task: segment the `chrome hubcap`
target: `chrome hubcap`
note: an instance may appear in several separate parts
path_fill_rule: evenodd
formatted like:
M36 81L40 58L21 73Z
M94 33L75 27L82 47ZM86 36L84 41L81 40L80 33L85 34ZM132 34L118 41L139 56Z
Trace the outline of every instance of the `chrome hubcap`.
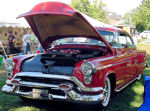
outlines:
M103 103L104 102L107 100L108 94L108 84L106 80L105 86L103 91L104 97Z
M106 107L108 104L110 99L111 91L111 84L109 78L106 78L106 79L103 91L104 99L102 103L103 107Z
M137 76L137 80L140 80L142 75L141 74Z

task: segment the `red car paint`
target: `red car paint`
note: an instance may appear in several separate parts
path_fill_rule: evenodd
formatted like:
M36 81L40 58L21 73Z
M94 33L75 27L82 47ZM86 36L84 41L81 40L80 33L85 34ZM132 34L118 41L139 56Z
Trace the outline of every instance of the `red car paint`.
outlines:
M147 65L146 56L146 51L141 51L137 50L133 40L131 36L127 32L123 30L104 23L99 22L79 12L67 5L63 3L57 2L46 2L37 5L29 12L18 17L25 17L47 54L28 55L20 56L12 58L15 63L14 69L12 72L9 62L11 61L13 66L14 64L10 59L6 64L7 68L9 74L8 77L13 76L12 78L8 78L5 85L2 87L2 91L6 93L11 94L18 95L27 98L53 100L57 99L66 100L95 102L99 102L104 107L108 106L110 100L111 92L114 91L119 92L129 84L135 80L139 80L144 70Z
M89 28L91 32L95 36L90 37L89 35L89 38L93 38L98 40L102 40L109 48L113 53L114 51L111 47L104 39L95 29L85 18L86 17L83 17L81 13L78 12L78 11L63 3L57 2L46 2L39 4L35 6L32 10L26 13L19 16L18 17L18 18L23 17L25 17L35 34L38 38L41 43L41 44L46 51L48 49L51 42L58 39L67 37L67 35L63 34L62 35L61 33L59 37L58 34L52 38L48 37L47 39L43 41L41 40L42 36L39 34L38 30L38 26L36 25L34 20L33 19L34 16L37 15L56 15L69 16L73 18L74 15L78 16L79 19L82 19L80 20L88 26L85 27L89 27ZM81 37L80 33L78 36L78 32L74 35L75 34L69 35L70 37L73 36L77 36L75 37L79 36ZM78 24L79 26L83 24ZM89 31L85 32L86 33ZM51 31L50 29L49 31ZM95 37L96 36L98 37Z
M74 76L80 80L85 86L90 87L100 87L98 86L104 87L106 77L111 74L112 75L114 75L115 87L116 91L118 89L129 82L137 76L142 73L145 67L146 59L146 52L144 51L139 51L138 52L136 48L122 48L124 49L118 48L114 48L95 30L101 30L110 31L115 33L119 32L123 32L127 33L123 30L118 28L113 27L109 27L103 26L94 28L81 14L67 5L58 2L46 2L40 4L36 6L29 12L18 17L25 17L26 19L29 23L34 32L45 49L48 49L47 41L49 41L49 38L44 41L41 40L41 36L39 34L37 30L37 26L35 25L35 21L31 18L35 15L43 15L48 14L53 15L60 15L71 16L76 15L91 28L93 33L96 33L94 34L100 38L93 37L94 39L102 40L106 45L107 45L108 49L101 47L99 48L107 52L107 56L98 57L78 62L75 67L73 76ZM81 70L81 66L84 61L89 61L93 63L98 71L92 76L92 82L91 84L87 84L84 82L84 78L82 73ZM19 72L21 67L21 62L29 57L21 56L21 57L17 57L13 58L13 59L16 64L16 66L14 70L14 74ZM94 49L98 49L99 47L98 46L80 45L76 45L76 47ZM63 46L58 46L53 49L66 48L72 48L75 46L71 45L69 46L67 45L61 45ZM60 39L60 35L59 37L55 36L56 37L51 40L50 39L50 43L55 40ZM68 37L64 35L63 34L61 38L63 38ZM80 36L78 33L75 35ZM92 38L92 37L88 37L88 38Z
M26 60L31 58L35 56L33 55L23 55L19 56L16 56L12 58L15 63L15 68L14 66L13 74L12 78L8 78L8 80L11 80L14 76L15 74L20 72L21 71L22 63Z

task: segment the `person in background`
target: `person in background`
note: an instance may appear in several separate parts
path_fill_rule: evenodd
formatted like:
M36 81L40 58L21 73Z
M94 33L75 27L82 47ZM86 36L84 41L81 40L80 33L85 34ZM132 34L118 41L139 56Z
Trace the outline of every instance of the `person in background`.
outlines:
M26 37L27 32L28 31L24 30L22 38L22 50L23 54L25 54L26 44L25 39L25 35Z
M9 48L10 54L13 54L15 52L13 51L14 49L15 35L14 37L11 31L10 30L8 38Z
M25 33L24 39L25 45L25 54L29 54L27 53L31 51L30 48L30 41L31 37L30 36L30 32L28 30L26 35Z
M137 45L137 36L139 35L136 34L134 35L133 36L133 40L135 45Z
M38 47L38 42L37 38L34 33L31 33L31 51L35 53L36 51L37 53Z
M40 42L38 40L38 47L37 51L39 51L39 53L44 53L44 50Z
M40 53L44 53L44 50L41 44L39 48Z

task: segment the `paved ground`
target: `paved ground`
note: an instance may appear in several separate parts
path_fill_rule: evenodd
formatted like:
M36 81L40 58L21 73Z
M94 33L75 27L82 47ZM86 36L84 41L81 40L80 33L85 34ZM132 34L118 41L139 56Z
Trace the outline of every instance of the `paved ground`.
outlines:
M142 44L150 45L150 40L147 40L145 41L139 43Z

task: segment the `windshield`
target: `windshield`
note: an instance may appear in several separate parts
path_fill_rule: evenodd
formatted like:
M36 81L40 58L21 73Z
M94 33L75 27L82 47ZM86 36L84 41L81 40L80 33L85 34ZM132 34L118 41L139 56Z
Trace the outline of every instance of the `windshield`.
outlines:
M115 39L114 33L110 31L98 30L99 33L103 36L106 41L110 43L112 41Z
M98 30L98 31L103 37L113 48L120 47L120 44L118 42L118 38L116 37L114 32L102 30Z
M86 37L69 37L67 38L59 39L53 42L52 45L52 46L56 45L65 44L84 44L93 45L97 45L106 46L104 42L98 40L92 39L90 39ZM104 38L108 43L109 43L115 40L116 39L114 33L110 31L98 30L97 30Z
M104 42L98 40L86 38L87 37L69 37L67 38L59 39L53 42L52 44L54 45L67 44L82 44L95 45L99 45L106 46L104 43Z

